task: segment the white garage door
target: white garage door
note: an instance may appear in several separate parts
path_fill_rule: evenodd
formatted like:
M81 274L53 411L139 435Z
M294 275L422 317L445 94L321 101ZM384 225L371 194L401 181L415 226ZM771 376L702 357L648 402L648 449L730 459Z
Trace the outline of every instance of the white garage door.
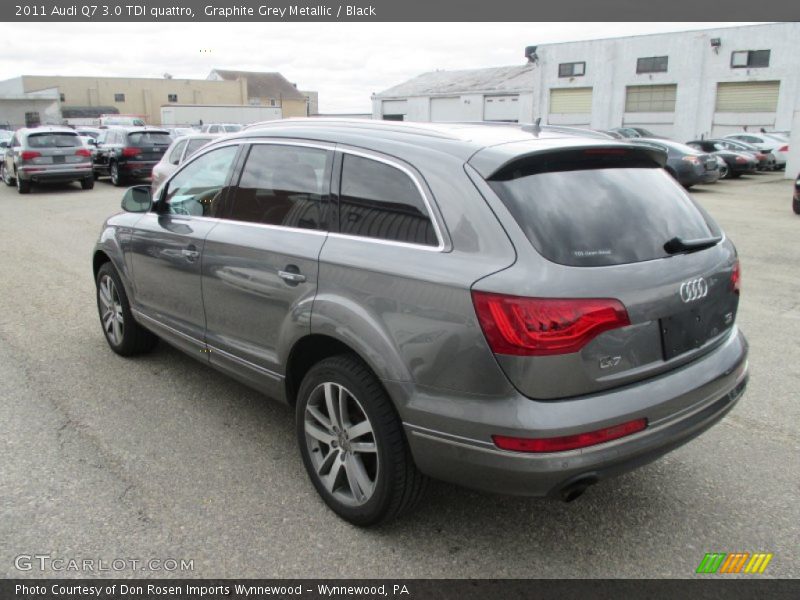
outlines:
M592 87L586 87L584 88L572 88L550 89L550 108L549 112L552 114L591 114L592 92Z
M442 98L432 98L430 106L430 121L435 122L456 121L465 120L461 114L462 110L460 97L446 97Z
M520 117L519 100L519 95L494 95L494 96L484 96L484 105L483 120L490 121L518 122Z
M718 83L716 101L716 112L727 112L731 113L748 112L760 112L765 113L776 112L780 81L767 81L765 82L734 82Z
M404 118L407 113L407 100L386 100L382 102L382 115L385 120L404 120Z

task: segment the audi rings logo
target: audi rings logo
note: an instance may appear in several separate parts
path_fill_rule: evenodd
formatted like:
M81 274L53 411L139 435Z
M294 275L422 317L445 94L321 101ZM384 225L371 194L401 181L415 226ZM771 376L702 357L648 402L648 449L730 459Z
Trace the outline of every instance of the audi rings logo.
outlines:
M708 293L708 284L704 278L701 277L691 280L682 283L679 289L679 293L681 298L684 303L692 302L706 297Z

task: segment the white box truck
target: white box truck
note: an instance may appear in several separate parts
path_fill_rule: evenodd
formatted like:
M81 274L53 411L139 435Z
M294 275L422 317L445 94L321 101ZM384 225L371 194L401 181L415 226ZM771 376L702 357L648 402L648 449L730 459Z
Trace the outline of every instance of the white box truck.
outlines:
M245 125L251 123L278 119L282 119L282 112L280 107L274 107L247 105L216 105L186 104L169 104L161 107L161 126L192 126L215 123L233 123Z

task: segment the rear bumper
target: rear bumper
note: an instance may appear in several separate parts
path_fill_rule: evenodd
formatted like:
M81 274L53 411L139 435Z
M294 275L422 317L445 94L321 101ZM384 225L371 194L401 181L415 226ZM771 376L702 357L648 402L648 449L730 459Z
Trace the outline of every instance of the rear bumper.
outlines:
M30 181L35 183L42 182L69 182L88 178L92 176L92 169L91 164L85 164L71 165L68 167L19 167L16 174L24 181Z
M127 177L136 177L141 178L150 177L153 169L156 165L157 161L153 162L145 161L138 161L134 162L120 163L120 169Z
M580 479L599 480L628 471L657 458L692 439L722 419L743 394L747 381L747 342L737 328L724 343L707 355L681 368L659 377L611 391L559 401L536 401L520 395L509 397L453 397L440 390L425 390L394 382L384 382L398 405L416 463L423 472L433 477L477 489L506 494L538 496L553 495L570 483ZM642 417L649 419L647 429L624 438L578 450L541 454L529 454L499 450L492 442L492 434L534 438L559 436L595 430Z

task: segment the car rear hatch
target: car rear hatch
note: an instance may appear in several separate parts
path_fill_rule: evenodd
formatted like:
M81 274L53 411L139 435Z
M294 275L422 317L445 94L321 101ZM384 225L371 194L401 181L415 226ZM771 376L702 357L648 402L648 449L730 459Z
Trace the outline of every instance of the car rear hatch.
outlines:
M733 327L738 303L738 263L733 245L725 238L709 215L662 169L665 155L651 149L622 144L603 146L597 143L581 147L573 144L514 156L474 156L471 162L497 196L489 199L516 246L519 258L512 267L475 282L472 293L478 319L490 347L510 380L523 393L532 398L553 399L597 392L663 374L710 351L727 337Z
M20 152L20 162L26 167L32 166L43 170L67 167L90 162L91 153L83 144L79 136L72 132L51 132L45 131L28 135L25 149Z
M147 162L158 162L164 154L172 142L172 138L167 131L141 131L128 133L128 141L126 147L123 152L127 151L126 155L133 160Z

